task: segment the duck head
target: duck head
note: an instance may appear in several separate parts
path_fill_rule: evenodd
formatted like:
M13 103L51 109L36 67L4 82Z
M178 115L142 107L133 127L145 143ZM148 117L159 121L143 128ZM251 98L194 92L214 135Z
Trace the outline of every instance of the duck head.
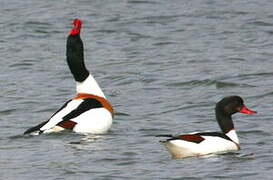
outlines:
M239 96L229 96L224 98L217 103L215 108L216 118L218 122L220 127L224 133L228 133L231 129L235 129L234 128L233 122L231 116L236 113L238 112L246 114L253 114L257 113L257 112L250 109L245 105L243 99Z

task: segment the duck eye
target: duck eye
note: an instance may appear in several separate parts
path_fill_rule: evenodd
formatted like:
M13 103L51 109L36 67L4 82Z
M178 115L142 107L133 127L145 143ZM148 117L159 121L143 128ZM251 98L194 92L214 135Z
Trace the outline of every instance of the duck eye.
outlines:
M241 106L237 107L236 106L236 111L240 112L242 108Z

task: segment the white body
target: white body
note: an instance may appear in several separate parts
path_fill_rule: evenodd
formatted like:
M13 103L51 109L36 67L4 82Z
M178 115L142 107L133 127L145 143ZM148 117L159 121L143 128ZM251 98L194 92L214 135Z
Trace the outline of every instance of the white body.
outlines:
M71 120L77 122L77 124L73 129L73 131L80 133L86 133L99 134L106 133L110 128L112 124L112 116L110 112L104 108L96 108L98 109L93 109L82 114L76 118L75 118Z
M211 154L223 153L223 152L239 150L240 149L239 145L239 141L235 142L233 141L239 138L237 136L235 130L231 130L230 132L225 135L232 135L228 137L232 139L232 141L216 136L200 136L206 140L201 141L203 142L197 143L191 142L180 139L177 139L163 142L163 143L172 156L172 157L176 159L178 158L182 158L194 156L199 156Z

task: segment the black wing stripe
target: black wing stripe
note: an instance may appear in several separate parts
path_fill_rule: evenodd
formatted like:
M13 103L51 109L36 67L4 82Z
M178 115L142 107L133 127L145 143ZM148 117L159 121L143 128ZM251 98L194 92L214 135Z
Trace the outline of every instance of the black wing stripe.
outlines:
M223 133L217 132L204 132L202 133L196 133L196 135L205 136L213 136L223 138L227 140L232 141L228 136Z
M97 100L92 98L86 98L88 99L84 99L84 101L77 107L78 108L74 110L70 112L70 113L63 117L63 120L69 120L74 118L87 111L91 109L98 108L99 108L103 107L101 103Z
M30 128L25 131L24 134L28 134L36 131L39 131L41 127L42 127L49 121L44 121L46 122L43 122L39 124L36 126Z
M201 141L205 140L201 135L197 134L185 134L181 135L175 136L171 138L166 140L167 141L178 140L182 140L194 143L198 143L196 144L203 142Z
M72 99L71 99L68 101L59 109L48 119L50 119L63 109L68 105L68 103L72 101Z
M74 118L75 118L85 112L91 109L98 108L100 108L104 106L97 100L93 98L87 98L85 99L84 99L82 103L74 110L69 113L65 116L63 117L63 121L59 122L58 125L62 124L66 121L68 121Z
M50 119L41 123L36 126L30 128L25 131L24 134L28 134L36 131L39 131L41 127L42 128L45 124L47 124L51 118L67 106L68 103L72 101L73 100L70 100L68 101L59 109L49 118Z
M222 133L218 132L201 132L203 133L187 134L175 136L172 137L164 141L180 140L183 140L191 142L198 143L202 142L205 139L202 137L208 136L219 137L227 140L232 141L228 136ZM163 136L167 137L166 135Z

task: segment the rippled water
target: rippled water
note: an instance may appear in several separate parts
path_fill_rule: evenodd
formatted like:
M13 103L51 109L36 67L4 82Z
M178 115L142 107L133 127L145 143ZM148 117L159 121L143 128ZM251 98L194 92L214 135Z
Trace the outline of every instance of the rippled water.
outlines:
M56 1L11 0L1 1L0 12L1 35L0 46L1 59L0 64L1 101L0 106L0 179L99 179L272 179L273 171L273 135L272 117L273 91L273 8L271 0L251 0L225 1L203 0L180 1L150 0L114 0L90 1L84 0L74 1L60 0ZM86 63L117 111L112 130L108 134L97 136L84 136L69 132L31 137L20 135L29 127L45 120L67 100L74 96L75 89L73 80L65 61L65 46L67 33L71 26L71 20L76 17L84 20L82 35L85 46ZM219 130L214 117L214 104L223 97L234 94L242 96L249 107L258 111L255 116L235 115L234 119L241 143L242 149L237 152L207 157L172 160L166 150L158 142L157 134L215 130Z

